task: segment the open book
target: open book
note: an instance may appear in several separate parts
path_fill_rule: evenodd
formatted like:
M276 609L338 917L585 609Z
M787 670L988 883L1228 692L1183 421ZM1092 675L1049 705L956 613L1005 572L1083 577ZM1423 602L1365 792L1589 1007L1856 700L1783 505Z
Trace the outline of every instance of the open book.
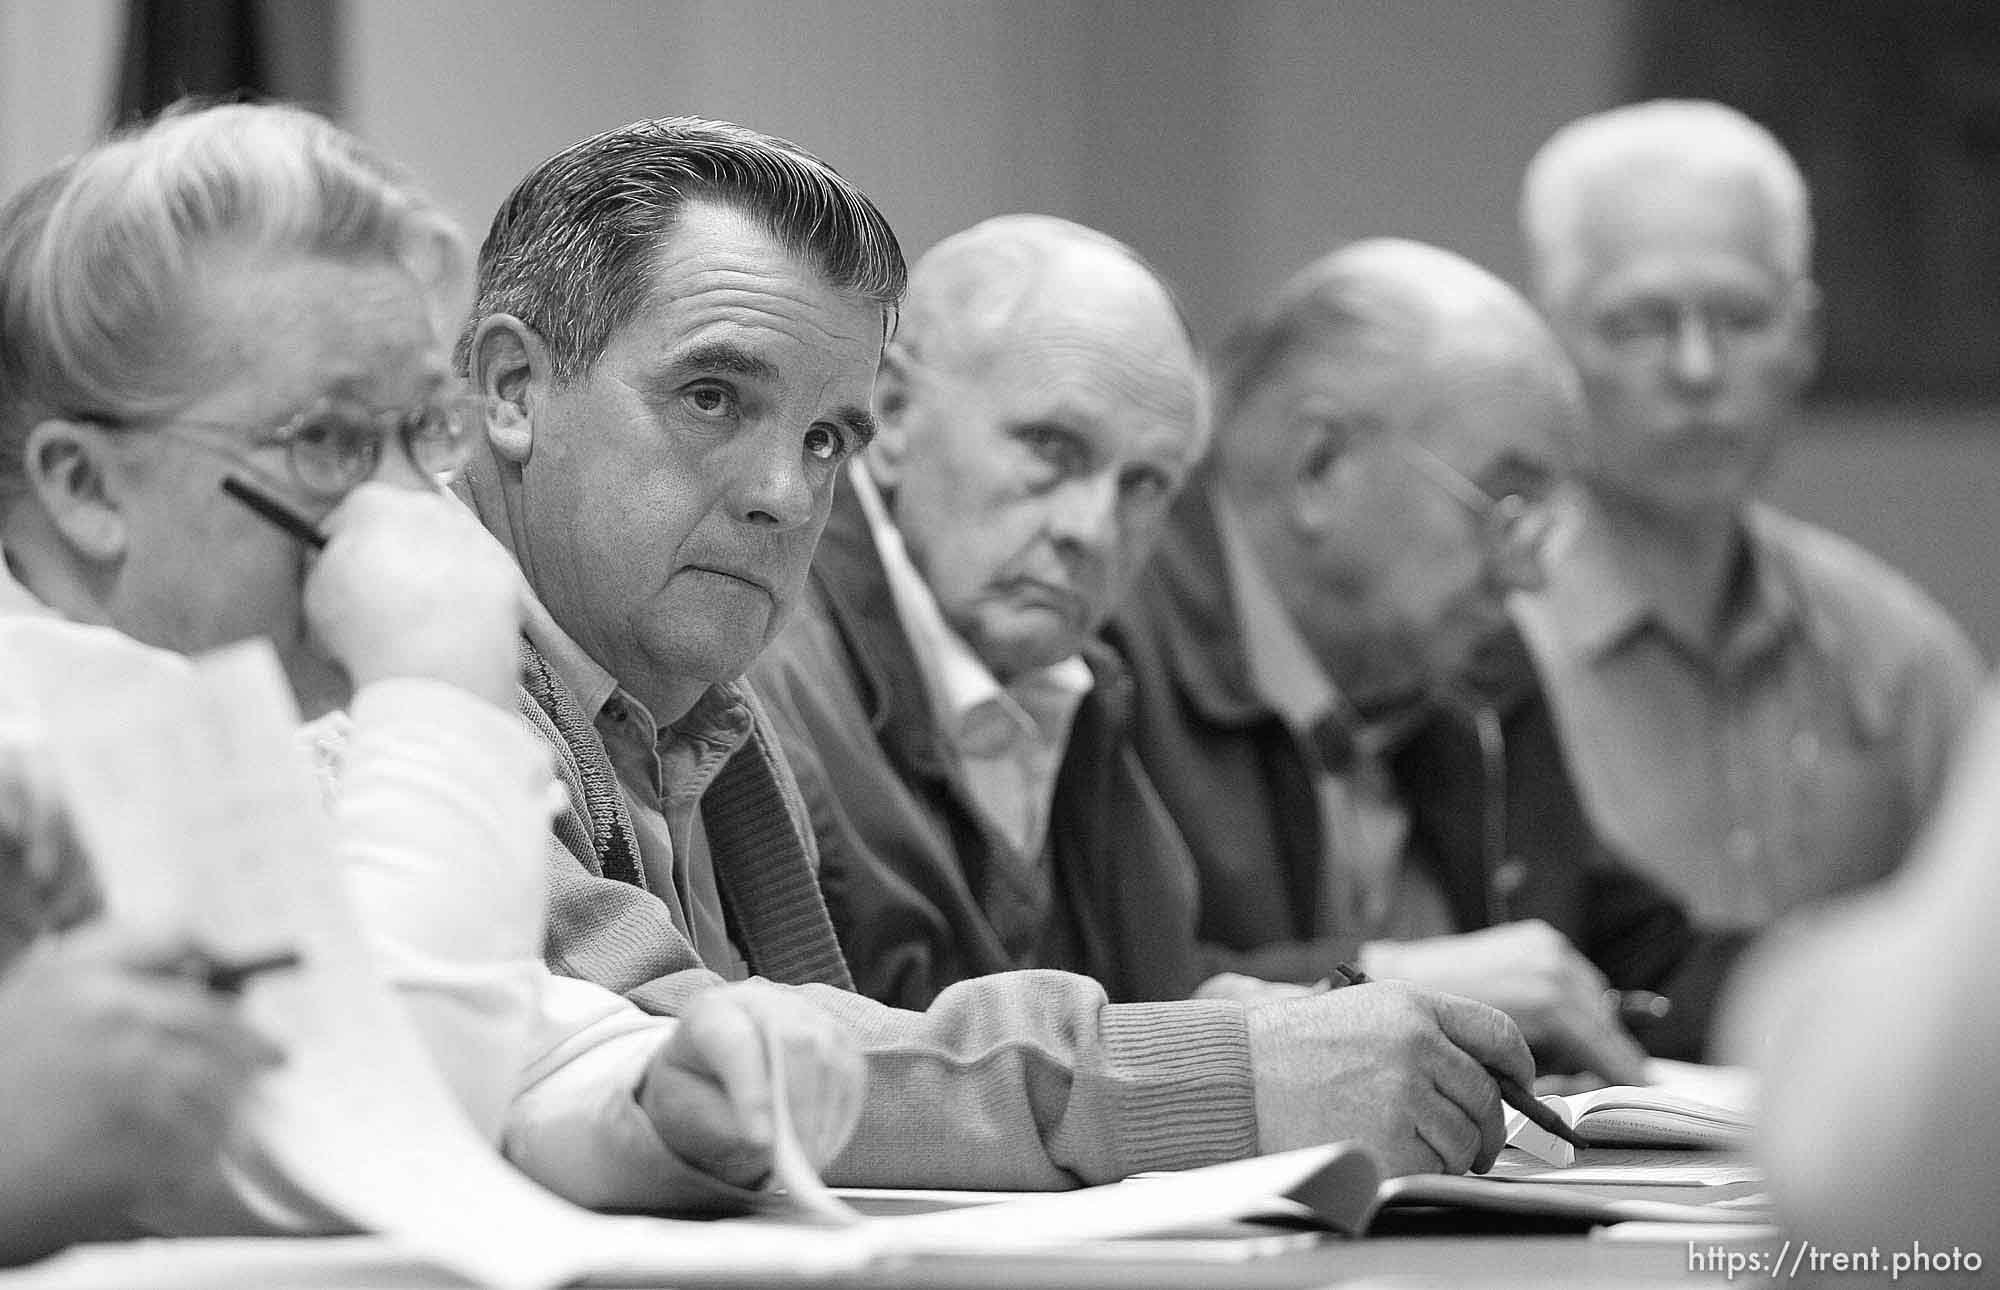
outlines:
M1756 1083L1747 1070L1654 1060L1647 1063L1648 1084L1641 1086L1612 1086L1569 1095L1545 1098L1588 1145L1598 1146L1664 1147L1724 1150L1746 1146L1755 1110ZM1559 1165L1570 1163L1569 1148L1539 1131L1511 1108L1508 1112L1509 1141Z

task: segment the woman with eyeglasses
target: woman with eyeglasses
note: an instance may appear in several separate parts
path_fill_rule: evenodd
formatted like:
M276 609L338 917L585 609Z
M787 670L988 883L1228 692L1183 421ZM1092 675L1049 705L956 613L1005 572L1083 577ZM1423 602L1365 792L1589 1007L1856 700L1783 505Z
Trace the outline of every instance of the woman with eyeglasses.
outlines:
M846 1036L774 992L729 988L677 1022L648 1017L606 990L550 975L542 964L543 862L553 790L546 752L513 712L523 595L515 565L439 484L462 461L480 409L454 389L446 343L469 294L469 256L458 228L389 164L326 121L287 106L184 107L82 154L29 185L0 212L0 642L28 639L186 655L257 637L274 646L336 791L334 857L358 921L461 1109L531 1177L583 1204L651 1208L741 1204L772 1169L775 1091L832 1087L851 1096L797 1098L827 1120L797 1126L813 1164L842 1145L859 1104L860 1065ZM0 1257L25 1257L78 1235L118 1229L131 1214L167 1227L325 1229L341 1221L259 1174L254 1151L225 1177L216 1155L240 1128L240 1096L278 1055L237 1017L216 977L184 967L201 947L134 943L115 928L60 935L89 905L57 901L35 818L52 810L38 786L6 774L0 763L0 912L0 1047L0 1124L33 1122L54 1136L45 1151L0 1153ZM0 669L0 731L63 723L30 665ZM101 1055L130 1066L118 1098L90 1100L90 1027L128 1036ZM81 1072L51 1086L23 1035ZM60 1228L26 1199L62 1196Z

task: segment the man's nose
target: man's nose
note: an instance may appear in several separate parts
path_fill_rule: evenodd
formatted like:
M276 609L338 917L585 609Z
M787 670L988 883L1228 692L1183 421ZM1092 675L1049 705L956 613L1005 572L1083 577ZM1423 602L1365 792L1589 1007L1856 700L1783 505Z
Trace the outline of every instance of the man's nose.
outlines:
M1049 501L1047 528L1057 545L1100 556L1113 542L1117 530L1119 498L1118 482L1113 472L1101 471L1071 479L1055 490Z
M808 522L814 514L816 493L807 468L803 446L804 431L794 433L747 437L736 446L740 450L726 457L726 466L734 477L734 509L738 520L753 525L786 530Z
M1717 331L1712 321L1699 311L1688 311L1682 315L1676 327L1670 359L1672 374L1677 383L1686 388L1704 390L1713 386L1720 377L1723 356Z

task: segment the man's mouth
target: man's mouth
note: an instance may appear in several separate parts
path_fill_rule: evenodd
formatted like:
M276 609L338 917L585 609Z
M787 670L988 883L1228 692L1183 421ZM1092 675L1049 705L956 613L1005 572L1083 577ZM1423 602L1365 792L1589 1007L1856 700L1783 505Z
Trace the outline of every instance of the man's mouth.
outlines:
M1749 436L1728 425L1694 420L1676 427L1669 441L1678 451L1707 456L1739 455L1750 446Z
M773 593L768 583L759 577L750 573L712 565L700 564L688 564L681 567L676 574L699 573L744 584L770 597Z
M1049 609L1068 617L1081 619L1089 613L1090 599L1071 587L1031 578L1015 578L1004 584L1004 591L1017 603Z

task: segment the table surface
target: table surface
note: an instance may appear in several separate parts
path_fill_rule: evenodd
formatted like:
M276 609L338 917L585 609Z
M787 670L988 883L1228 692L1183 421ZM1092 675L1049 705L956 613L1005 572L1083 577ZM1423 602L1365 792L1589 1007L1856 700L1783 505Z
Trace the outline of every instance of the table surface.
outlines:
M1759 1281L1742 1262L1749 1255L1770 1262L1783 1243L1770 1228L1671 1228L1646 1224L1646 1242L1608 1237L1609 1229L1551 1231L1547 1222L1538 1230L1513 1216L1469 1217L1461 1211L1385 1211L1368 1237L1349 1239L1292 1226L1228 1224L1224 1236L1114 1243L1029 1254L906 1257L843 1278L684 1276L673 1281L682 1290L745 1290L754 1285L895 1290L1307 1290L1317 1287L1572 1287L1721 1285ZM80 1250L35 1267L0 1273L0 1290L226 1290L270 1290L275 1283L299 1290L459 1290L465 1283L377 1238L353 1237L325 1241L227 1242L164 1266L154 1257L173 1242ZM1730 1200L1756 1188L1754 1181L1702 1187L1601 1184L1578 1188L1614 1197L1647 1197L1702 1203ZM1741 1159L1711 1153L1651 1152L1661 1165L1741 1163ZM594 1278L588 1285L636 1290L648 1283ZM1243 1234L1253 1234L1259 1250L1279 1249L1246 1258ZM885 1206L907 1212L913 1197L891 1197Z
M1608 1229L1552 1231L1508 1216L1404 1215L1392 1210L1377 1219L1376 1234L1357 1240L1324 1234L1308 1247L1247 1258L1116 1258L1113 1243L1089 1255L1058 1252L1031 1256L925 1257L871 1270L844 1285L895 1290L1299 1290L1331 1286L1396 1287L1400 1290L1469 1286L1508 1290L1513 1287L1699 1286L1748 1280L1740 1264L1732 1277L1722 1253L1773 1253L1781 1243L1764 1227L1720 1237L1713 1228L1696 1229L1696 1243L1677 1233L1646 1242L1606 1239ZM1575 1188L1608 1197L1706 1203L1736 1199L1761 1190L1759 1182L1742 1182L1711 1186L1595 1184ZM1721 1165L1743 1165L1742 1153L1594 1149L1582 1163L1674 1166L1696 1161Z

